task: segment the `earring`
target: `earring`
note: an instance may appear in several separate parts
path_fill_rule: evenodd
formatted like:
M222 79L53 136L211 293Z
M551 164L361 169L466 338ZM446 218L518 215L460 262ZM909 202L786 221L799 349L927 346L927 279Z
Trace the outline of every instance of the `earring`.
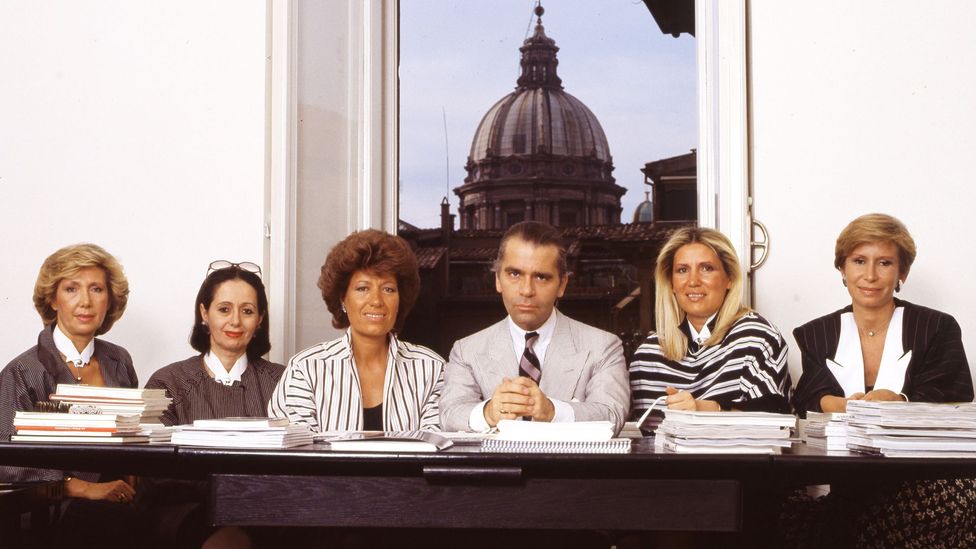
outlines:
M842 277L842 283L844 287L847 287L848 285L846 278Z
M207 333L209 333L209 326L206 321L201 321L201 326L202 324L203 330Z
M896 284L895 289L895 293L900 292L902 284L901 285L901 281L898 281Z
M344 303L341 303L341 309L343 314L347 314L347 311L345 306Z

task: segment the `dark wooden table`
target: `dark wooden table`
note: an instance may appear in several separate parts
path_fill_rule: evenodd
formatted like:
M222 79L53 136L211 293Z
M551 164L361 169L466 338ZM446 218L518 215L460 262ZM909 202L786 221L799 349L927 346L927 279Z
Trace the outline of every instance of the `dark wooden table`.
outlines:
M746 533L768 527L772 505L786 487L817 483L963 477L976 476L976 460L880 458L853 454L831 455L799 445L783 455L658 454L649 439L636 441L632 453L595 455L563 454L487 454L474 447L457 446L441 453L332 453L325 444L285 450L243 450L145 445L118 446L0 443L0 464L79 470L107 471L182 478L210 478L214 523L225 525L323 526L327 527L510 528L597 530L678 530ZM531 517L520 509L533 508Z

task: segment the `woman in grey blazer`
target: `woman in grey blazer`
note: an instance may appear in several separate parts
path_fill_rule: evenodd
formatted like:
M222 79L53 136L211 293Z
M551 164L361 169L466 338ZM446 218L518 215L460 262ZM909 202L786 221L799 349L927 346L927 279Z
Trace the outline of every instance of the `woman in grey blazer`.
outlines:
M335 327L348 329L342 337L310 347L291 358L269 404L269 415L287 417L294 422L305 422L315 431L370 430L439 430L439 399L443 383L444 359L429 349L400 340L396 333L418 297L420 282L417 259L404 239L376 230L364 230L351 235L331 249L322 268L318 285Z
M59 384L79 384L131 388L139 385L129 352L123 348L95 337L107 332L122 315L126 307L129 289L122 267L112 255L94 244L79 244L62 248L47 258L42 265L34 289L33 302L45 325L38 337L37 344L11 361L0 373L0 438L6 439L14 433L13 420L17 411L33 411L37 402L46 401ZM0 466L0 480L11 482L64 480L64 494L69 498L60 522L63 538L74 546L126 547L135 544L139 520L131 505L135 495L134 481L130 478L101 478L98 473L74 472Z

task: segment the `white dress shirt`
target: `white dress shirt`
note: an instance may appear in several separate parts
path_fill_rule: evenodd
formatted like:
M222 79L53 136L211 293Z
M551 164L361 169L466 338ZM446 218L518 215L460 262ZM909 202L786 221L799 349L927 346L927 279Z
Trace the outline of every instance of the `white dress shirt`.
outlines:
M538 358L540 366L544 364L546 352L552 339L556 324L555 308L550 316L542 326L535 330L540 335L532 348ZM527 331L519 327L509 316L508 322L513 344L513 360L515 364L519 364L525 349L526 343L525 335ZM479 433L491 429L484 416L484 407L490 399L486 399L474 407L469 418L469 428ZM554 412L553 422L575 422L575 413L572 407L566 402L546 397L553 404Z

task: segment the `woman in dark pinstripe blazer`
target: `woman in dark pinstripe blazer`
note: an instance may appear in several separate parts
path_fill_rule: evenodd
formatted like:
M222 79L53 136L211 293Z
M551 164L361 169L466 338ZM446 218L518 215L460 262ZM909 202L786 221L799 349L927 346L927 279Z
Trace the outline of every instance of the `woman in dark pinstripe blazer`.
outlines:
M38 336L37 345L12 360L0 373L0 438L5 439L14 432L13 421L16 411L32 411L38 401L46 401L59 384L79 384L131 388L139 386L130 354L123 348L95 337L107 332L125 311L129 292L128 283L121 265L111 254L95 244L78 244L65 247L46 258L40 269L34 289L33 302L45 325ZM64 481L64 494L68 497L59 525L63 541L77 547L125 547L136 544L139 516L131 505L135 495L134 481L130 478L101 478L98 473L61 471L0 466L0 481Z
M916 254L914 240L898 219L884 214L870 214L855 219L839 234L835 249L835 264L852 299L851 305L798 327L793 333L802 356L802 373L792 400L797 411L802 417L809 411L844 412L850 399L934 402L964 402L973 401L973 385L958 323L948 314L893 298L904 284ZM831 485L831 494L819 500L798 505L789 521L803 523L806 527L789 526L783 531L803 537L800 546L871 546L968 547L976 545L976 483L972 478L870 486Z
M322 268L319 286L335 327L348 329L342 337L303 350L291 358L269 404L269 415L288 417L294 422L306 422L314 431L381 430L391 431L424 429L439 430L439 400L443 382L444 359L429 349L400 340L395 334L417 299L420 283L417 261L408 244L400 238L375 229L351 234L331 250Z

